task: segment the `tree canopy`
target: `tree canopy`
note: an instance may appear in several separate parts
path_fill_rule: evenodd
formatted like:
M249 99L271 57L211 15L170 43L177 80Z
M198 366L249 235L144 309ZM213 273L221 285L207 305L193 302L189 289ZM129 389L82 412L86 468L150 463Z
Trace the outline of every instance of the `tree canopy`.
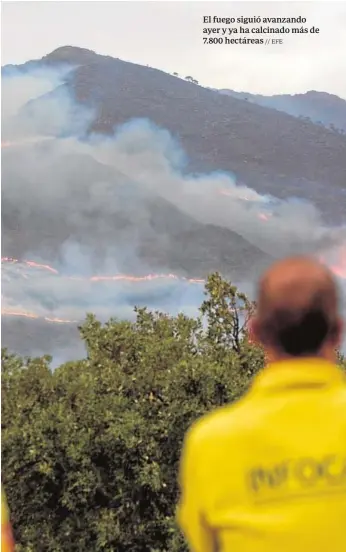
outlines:
M133 322L112 319L103 325L90 313L79 330L87 351L86 359L66 363L52 371L49 357L23 359L2 349L2 476L8 499L17 547L20 552L54 551L181 552L187 550L175 522L175 509L178 498L177 473L183 438L188 426L197 418L213 408L237 400L248 386L253 375L265 365L263 351L249 339L246 323L255 305L217 273L209 277L200 317L193 319L181 314L175 317L141 308L135 308L136 318Z

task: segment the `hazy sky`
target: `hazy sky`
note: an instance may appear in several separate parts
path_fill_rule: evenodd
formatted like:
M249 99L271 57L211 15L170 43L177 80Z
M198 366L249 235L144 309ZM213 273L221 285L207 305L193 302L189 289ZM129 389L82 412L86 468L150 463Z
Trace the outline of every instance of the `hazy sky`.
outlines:
M249 2L84 2L2 2L2 64L19 63L38 58L60 46L73 45L92 49L101 54L105 54L172 72L177 72L183 76L191 75L204 85L265 94L304 92L311 89L322 90L336 94L346 99L346 2L328 2ZM307 21L304 26L310 27L314 25L320 28L320 34L296 35L283 35L284 44L275 46L252 45L203 45L203 15L225 17L253 16L270 17L306 17Z

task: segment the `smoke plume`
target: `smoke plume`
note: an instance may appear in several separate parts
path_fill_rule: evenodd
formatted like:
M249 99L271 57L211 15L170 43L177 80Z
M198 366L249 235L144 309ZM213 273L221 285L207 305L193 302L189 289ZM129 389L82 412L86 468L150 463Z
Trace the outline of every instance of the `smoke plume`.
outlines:
M95 113L74 102L64 82L68 69L43 71L35 69L27 72L7 71L2 80L2 254L5 258L2 268L3 295L2 308L6 339L21 352L44 353L46 341L23 346L23 333L18 334L18 317L30 319L41 325L75 324L91 311L105 321L111 316L130 317L135 304L175 313L181 310L194 316L203 297L203 279L208 271L220 269L216 250L220 241L236 238L250 248L247 265L241 255L226 270L227 276L251 293L252 285L257 276L257 260L251 261L252 250L269 260L294 252L320 252L326 261L330 261L341 280L346 276L346 260L342 259L345 243L345 229L326 227L321 213L311 204L296 198L283 201L271 196L265 196L237 182L234 175L222 172L207 174L187 174L185 168L188 160L178 141L167 130L158 128L147 120L133 120L114 130L113 136L89 135L88 130ZM198 247L202 248L208 231L219 232L210 246L212 260L215 254L215 267L211 260L202 271L203 259L198 259ZM194 251L189 250L189 236L194 236Z

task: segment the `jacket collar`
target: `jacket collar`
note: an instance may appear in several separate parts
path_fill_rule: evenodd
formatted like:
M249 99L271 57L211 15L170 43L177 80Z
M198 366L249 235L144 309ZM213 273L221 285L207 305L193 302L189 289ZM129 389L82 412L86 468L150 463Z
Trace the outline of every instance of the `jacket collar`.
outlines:
M301 359L287 360L271 363L260 372L255 379L252 386L252 391L269 392L287 389L320 388L320 389L330 387L346 384L346 374L336 365L328 361L318 358L305 358Z

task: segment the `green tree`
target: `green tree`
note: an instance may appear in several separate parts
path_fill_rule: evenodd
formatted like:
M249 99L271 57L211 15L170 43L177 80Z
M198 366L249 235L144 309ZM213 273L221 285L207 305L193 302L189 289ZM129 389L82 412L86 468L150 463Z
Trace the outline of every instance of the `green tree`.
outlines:
M239 398L264 362L263 351L248 340L247 323L255 306L235 287L214 273L206 284L206 297L199 317L195 319L180 314L176 317L137 308L135 322L112 319L103 325L91 314L79 329L87 351L86 359L63 364L54 371L50 369L50 357L26 360L2 350L2 479L7 492L18 552L51 551L182 552L187 549L175 524L175 509L178 498L177 473L183 437L188 427L194 420L212 409Z
M251 303L215 273L209 278L200 318L192 319L181 314L175 317L136 308L136 320L131 322L112 319L103 325L92 315L88 315L79 332L87 348L87 358L77 362L69 362L52 371L49 366L50 358L23 359L2 351L2 374L3 394L2 409L3 479L8 495L16 540L20 551L66 550L167 551L184 551L185 546L175 526L175 508L178 497L177 470L184 433L193 420L215 407L238 398L246 387L253 372L261 367L262 354L247 342L246 328L239 325ZM245 367L246 354L253 359Z
M338 351L337 354L338 363L346 372L346 359L345 355Z

